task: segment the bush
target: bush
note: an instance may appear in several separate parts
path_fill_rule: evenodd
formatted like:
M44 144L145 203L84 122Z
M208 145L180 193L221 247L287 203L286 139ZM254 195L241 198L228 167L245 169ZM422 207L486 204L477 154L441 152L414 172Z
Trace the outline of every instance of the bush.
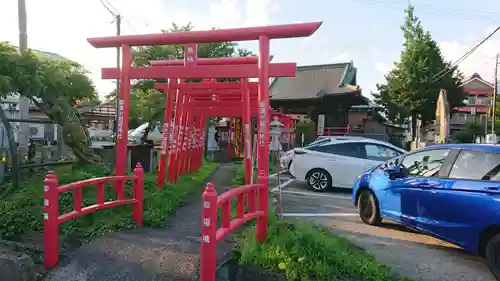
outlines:
M296 135L295 142L297 146L301 146L301 135L304 134L304 145L306 145L311 142L315 140L317 138L316 131L316 126L314 122L309 119L305 119L298 122L297 122L295 131Z
M168 216L172 214L192 194L203 189L202 185L205 179L219 166L215 163L204 163L201 169L196 173L180 177L178 184L168 184L162 189L156 188L156 176L152 174L145 174L144 191L144 227L160 227L164 225ZM42 179L38 178L23 183L21 188L0 201L0 239L17 239L22 233L33 232L43 232L43 188ZM135 228L135 223L131 218L131 206L124 205L85 215L60 225L60 234L69 237L84 240L94 237L101 236L106 233ZM81 165L79 166L56 169L56 171L60 184L64 184L91 178L113 175L113 169L104 166L94 165ZM61 213L73 210L73 197L71 191L60 195L59 205ZM97 199L95 186L88 186L83 189L83 206L95 204ZM116 199L112 184L106 185L105 196L108 201ZM130 198L132 194L131 182L128 182L125 187L125 196Z
M280 220L274 213L270 212L268 232L268 238L266 243L260 244L255 239L255 226L248 227L238 236L237 251L240 263L247 265L257 265L270 272L284 271L288 280L348 280L381 281L396 281L411 280L403 277L394 276L391 272L390 268L377 262L375 258L343 238L336 236L326 229L309 222Z

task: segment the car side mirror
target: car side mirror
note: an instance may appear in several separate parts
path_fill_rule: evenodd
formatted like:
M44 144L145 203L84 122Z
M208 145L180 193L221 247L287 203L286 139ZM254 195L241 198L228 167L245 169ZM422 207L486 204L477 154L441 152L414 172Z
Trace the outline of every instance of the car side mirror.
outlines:
M385 170L388 175L389 175L389 179L394 180L394 179L401 178L406 176L406 174L404 170L405 169L400 166L396 166L388 168Z

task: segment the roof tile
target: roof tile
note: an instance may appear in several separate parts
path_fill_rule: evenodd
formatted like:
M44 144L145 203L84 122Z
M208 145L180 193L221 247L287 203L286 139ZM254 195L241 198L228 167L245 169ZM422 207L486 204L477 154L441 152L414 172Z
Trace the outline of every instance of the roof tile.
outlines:
M321 97L325 95L340 94L351 92L359 91L359 89L347 88L342 87L343 82L347 72L356 70L351 63L339 63L335 64L331 64L308 66L301 66L297 67L297 77L277 78L272 82L270 92L271 100L286 100L309 99Z

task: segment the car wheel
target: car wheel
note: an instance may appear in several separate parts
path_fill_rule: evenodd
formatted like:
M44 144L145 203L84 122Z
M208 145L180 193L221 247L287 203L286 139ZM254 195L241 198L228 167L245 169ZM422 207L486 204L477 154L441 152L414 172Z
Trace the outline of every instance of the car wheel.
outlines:
M326 171L322 169L312 169L308 174L307 178L307 182L310 188L311 188L315 191L319 191L321 192L331 188L332 184L332 179L330 174Z
M485 254L488 266L495 277L499 280L500 280L500 234L498 234L492 238L488 243L486 247Z
M359 196L357 204L358 212L361 219L364 223L371 225L379 225L382 221L379 208L378 202L375 196L372 192L368 190L363 190Z

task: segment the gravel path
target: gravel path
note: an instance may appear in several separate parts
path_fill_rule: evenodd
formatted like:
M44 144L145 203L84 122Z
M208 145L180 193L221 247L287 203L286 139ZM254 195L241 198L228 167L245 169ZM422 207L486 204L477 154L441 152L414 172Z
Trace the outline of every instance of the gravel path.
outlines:
M190 202L177 210L176 215L169 219L166 228L158 229L137 229L121 233L116 233L94 240L78 249L61 262L59 266L53 270L45 277L44 281L144 281L148 280L161 281L179 281L198 280L200 248L201 218L201 192ZM230 186L236 170L236 165L228 163L223 165L215 172L210 181L215 183L218 191L223 191L225 186ZM232 248L224 244L218 247L218 254L223 255Z

